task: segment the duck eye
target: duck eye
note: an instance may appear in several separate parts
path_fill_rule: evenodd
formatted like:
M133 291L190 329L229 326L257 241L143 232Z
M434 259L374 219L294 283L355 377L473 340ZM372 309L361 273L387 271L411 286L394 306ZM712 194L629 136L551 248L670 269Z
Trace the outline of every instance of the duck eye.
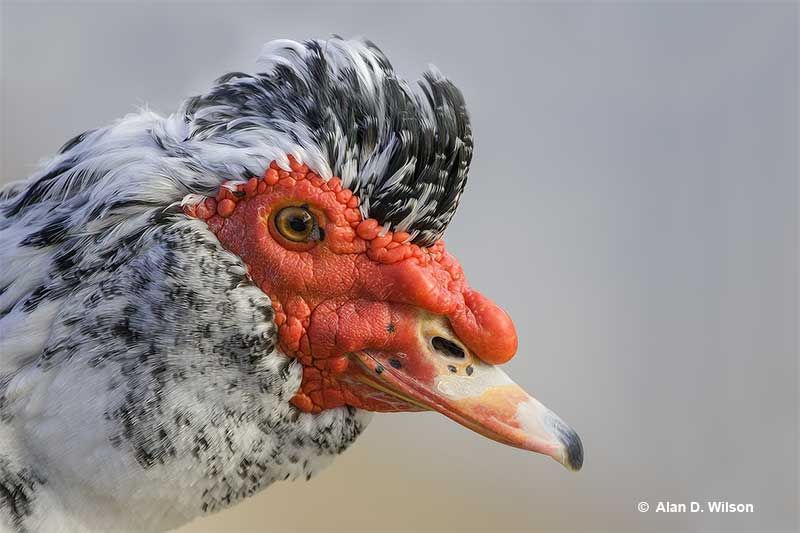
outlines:
M317 229L317 225L313 215L308 209L298 206L290 206L282 209L278 212L275 218L275 227L281 235L288 240L294 242L307 242L313 238Z

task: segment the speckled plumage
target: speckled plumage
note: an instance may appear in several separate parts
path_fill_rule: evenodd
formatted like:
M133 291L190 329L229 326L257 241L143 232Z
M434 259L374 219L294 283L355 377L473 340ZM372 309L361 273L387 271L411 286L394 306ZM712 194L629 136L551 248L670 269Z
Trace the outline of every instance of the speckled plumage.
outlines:
M0 529L22 531L64 529L165 529L234 503L278 480L311 476L354 441L368 422L369 414L346 406L315 415L299 412L288 403L301 382L301 367L278 350L270 299L249 281L243 262L222 248L203 222L186 218L179 206L197 195L210 193L226 181L238 182L262 173L272 159L286 166L289 153L326 179L337 173L362 199L362 211L390 227L408 231L422 245L437 240L451 218L463 189L471 154L471 133L460 93L438 73L428 73L421 97L395 78L385 57L371 44L336 39L299 44L283 41L267 46L259 75L225 75L207 94L187 100L178 113L165 118L145 111L73 138L39 173L0 192L0 457Z

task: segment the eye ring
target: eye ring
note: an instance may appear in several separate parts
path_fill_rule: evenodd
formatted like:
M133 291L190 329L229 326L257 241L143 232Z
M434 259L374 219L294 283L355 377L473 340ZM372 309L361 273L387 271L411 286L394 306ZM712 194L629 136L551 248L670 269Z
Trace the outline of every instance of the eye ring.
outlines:
M324 233L319 223L316 214L307 205L287 205L274 212L269 225L271 232L285 247L299 251L306 250L324 238Z

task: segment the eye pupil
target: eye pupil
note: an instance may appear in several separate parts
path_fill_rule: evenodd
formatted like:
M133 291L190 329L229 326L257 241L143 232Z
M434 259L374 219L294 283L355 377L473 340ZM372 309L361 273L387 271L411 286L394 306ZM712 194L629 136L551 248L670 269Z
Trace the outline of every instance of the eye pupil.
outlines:
M302 218L298 216L292 216L289 220L289 227L293 230L297 232L304 232L307 227L307 221Z

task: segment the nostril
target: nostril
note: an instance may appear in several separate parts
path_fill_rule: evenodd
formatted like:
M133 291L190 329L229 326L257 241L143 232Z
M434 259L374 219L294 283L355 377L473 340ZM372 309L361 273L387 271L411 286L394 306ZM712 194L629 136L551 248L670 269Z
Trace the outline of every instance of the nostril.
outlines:
M437 336L431 340L433 348L443 354L447 356L458 358L465 358L465 350L455 343L447 339Z

